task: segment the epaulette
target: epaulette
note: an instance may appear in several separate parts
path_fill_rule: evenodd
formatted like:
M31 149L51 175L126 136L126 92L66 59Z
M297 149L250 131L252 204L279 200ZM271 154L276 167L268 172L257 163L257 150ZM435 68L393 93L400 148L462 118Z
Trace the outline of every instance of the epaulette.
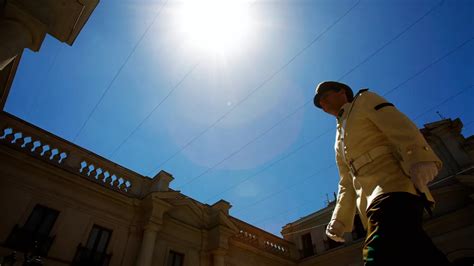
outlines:
M352 103L350 108L349 110L349 114L346 116L348 117L352 110L352 106L353 107L355 102L359 95L360 95L365 92L369 90L369 89L365 88L367 89L363 89L359 90L353 98L351 102ZM342 113L340 112L338 113L338 117L341 117L344 111L344 109L342 109Z
M367 87L366 89L362 89L358 91L354 97L354 99L352 100L354 100L360 95L365 92L369 90Z

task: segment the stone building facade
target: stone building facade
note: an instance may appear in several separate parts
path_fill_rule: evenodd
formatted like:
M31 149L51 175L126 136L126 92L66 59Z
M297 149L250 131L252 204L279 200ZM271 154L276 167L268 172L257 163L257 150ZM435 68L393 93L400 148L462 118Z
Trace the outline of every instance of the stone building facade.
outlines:
M335 203L330 203L327 207L283 227L281 238L229 215L230 204L222 199L211 205L201 203L168 187L173 178L171 174L161 170L154 178L145 177L4 112L0 115L0 184L0 261L10 262L14 251L18 265L25 260L33 261L39 256L45 265L136 265L211 266L362 265L361 250L365 233L359 220L355 219L354 232L345 236L346 243L341 245L330 240L323 234ZM433 217L425 217L425 228L438 246L456 265L472 265L474 257L474 232L473 179L474 137L464 138L461 134L462 123L457 120L444 120L426 125L421 131L444 162L443 170L430 186L437 203Z
M138 174L6 113L0 113L0 206L1 214L0 225L0 257L7 257L16 251L18 263L23 260L24 254L41 256L46 265L118 265L241 266L262 265L273 266L296 265L298 254L294 244L229 215L230 203L221 200L211 205L201 203L168 187L173 178L171 174L161 171L152 179Z

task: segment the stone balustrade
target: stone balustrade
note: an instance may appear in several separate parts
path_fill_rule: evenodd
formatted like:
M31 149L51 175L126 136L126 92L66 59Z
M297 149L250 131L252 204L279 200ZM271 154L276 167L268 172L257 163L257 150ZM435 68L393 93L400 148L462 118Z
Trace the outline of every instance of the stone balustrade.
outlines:
M258 242L257 235L253 234L243 230L244 229L240 229L239 233L235 236L238 239L242 241L250 244L256 246L258 246Z
M264 251L268 252L287 258L294 258L296 254L296 248L294 244L276 236L244 222L232 216L231 219L236 225L239 229L239 233L232 238L236 240L256 247Z
M290 251L286 247L276 243L266 240L264 242L265 248L270 250L274 252L285 254L286 254Z
M2 111L0 115L0 143L4 144L44 161L79 175L91 181L126 195L139 197L142 193L143 188L149 186L150 180L134 172L80 147L39 128L9 114Z
M33 138L29 135L25 135L21 132L15 131L11 128L5 128L2 133L4 134L0 136L0 140L1 140L10 144L15 144L26 151L44 158L52 162L57 164L61 164L64 159L68 157L67 153L61 150L56 147L51 147L48 143L42 143L41 139Z
M118 177L114 174L111 174L109 170L101 168L100 166L96 166L93 164L86 161L81 161L79 172L83 175L87 175L86 176L113 188L117 189L121 191L128 192L131 188L131 184L130 180L122 177Z

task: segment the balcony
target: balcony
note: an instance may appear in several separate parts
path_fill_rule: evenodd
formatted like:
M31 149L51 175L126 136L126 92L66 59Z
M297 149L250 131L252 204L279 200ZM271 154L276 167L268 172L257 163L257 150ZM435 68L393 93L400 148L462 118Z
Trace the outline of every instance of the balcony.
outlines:
M22 228L17 225L15 226L5 242L4 246L11 249L22 252L41 256L46 257L51 246L54 240L54 235L53 237L35 232L28 231Z
M73 261L72 265L75 266L108 266L112 255L100 252L95 251L82 246L83 245L79 245L77 248L76 254Z
M295 259L297 256L297 252L296 248L293 243L287 241L276 236L244 222L234 217L231 217L232 222L239 228L238 234L233 237L234 240L253 246L263 251L268 252L286 259Z

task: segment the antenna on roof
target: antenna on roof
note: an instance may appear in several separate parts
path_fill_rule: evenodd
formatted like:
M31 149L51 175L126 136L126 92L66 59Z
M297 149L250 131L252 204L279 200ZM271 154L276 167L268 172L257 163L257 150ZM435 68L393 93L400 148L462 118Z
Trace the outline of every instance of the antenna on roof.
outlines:
M442 115L441 115L439 111L436 111L436 112L442 120L443 120L447 119Z

